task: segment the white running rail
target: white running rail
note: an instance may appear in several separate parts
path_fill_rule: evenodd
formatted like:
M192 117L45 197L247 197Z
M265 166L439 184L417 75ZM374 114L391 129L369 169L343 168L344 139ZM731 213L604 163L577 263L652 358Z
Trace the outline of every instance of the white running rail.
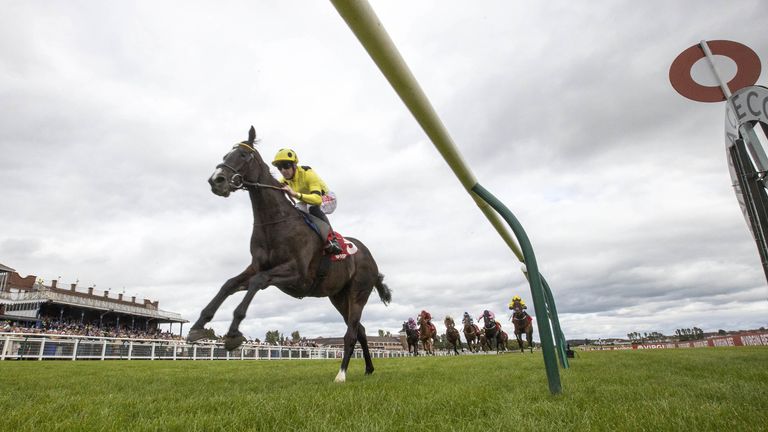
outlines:
M41 334L7 333L0 332L0 360L195 360L280 360L303 359L341 359L344 351L339 348L280 346L246 344L229 353L224 347L223 343L207 342L191 344L184 341L172 340L135 339ZM408 357L408 353L404 351L378 350L370 350L372 358ZM362 350L358 348L354 352L353 358L362 358Z

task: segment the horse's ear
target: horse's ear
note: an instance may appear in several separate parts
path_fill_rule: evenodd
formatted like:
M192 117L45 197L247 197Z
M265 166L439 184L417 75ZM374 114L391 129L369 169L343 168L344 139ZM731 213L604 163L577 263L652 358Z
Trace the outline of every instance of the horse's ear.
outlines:
M256 132L254 127L252 125L249 130L249 134L247 143L252 146L253 146L254 143L256 139Z

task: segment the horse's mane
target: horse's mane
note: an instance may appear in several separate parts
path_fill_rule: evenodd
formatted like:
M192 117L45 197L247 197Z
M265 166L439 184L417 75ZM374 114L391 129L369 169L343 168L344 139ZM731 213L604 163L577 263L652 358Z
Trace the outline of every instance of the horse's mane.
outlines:
M273 176L270 170L270 166L265 162L260 153L255 147L251 147L256 157L256 160L261 167L261 172L262 174L258 180L264 184L267 184L271 186L282 187L283 185L278 179ZM240 143L243 144L248 144L246 143Z

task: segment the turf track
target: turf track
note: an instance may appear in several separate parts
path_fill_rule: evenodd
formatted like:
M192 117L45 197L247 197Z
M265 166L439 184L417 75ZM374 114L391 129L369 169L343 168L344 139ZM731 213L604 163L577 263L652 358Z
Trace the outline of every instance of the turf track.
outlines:
M259 361L0 361L0 431L105 430L195 430L432 431L479 431L518 428L535 431L546 430L728 430L733 431L768 430L768 347L739 347L578 353L569 370L561 370L563 395L549 395L541 354L520 354L375 360L376 374L364 377L362 360L353 360L345 384L332 383L339 364L337 360Z

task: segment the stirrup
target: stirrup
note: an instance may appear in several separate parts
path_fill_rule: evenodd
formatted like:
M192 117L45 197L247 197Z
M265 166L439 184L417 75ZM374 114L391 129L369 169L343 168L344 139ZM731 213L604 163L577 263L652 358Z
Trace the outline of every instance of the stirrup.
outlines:
M336 255L342 254L343 252L342 248L341 248L336 240L337 239L333 239L328 242L328 243L325 248L325 249L329 254Z

